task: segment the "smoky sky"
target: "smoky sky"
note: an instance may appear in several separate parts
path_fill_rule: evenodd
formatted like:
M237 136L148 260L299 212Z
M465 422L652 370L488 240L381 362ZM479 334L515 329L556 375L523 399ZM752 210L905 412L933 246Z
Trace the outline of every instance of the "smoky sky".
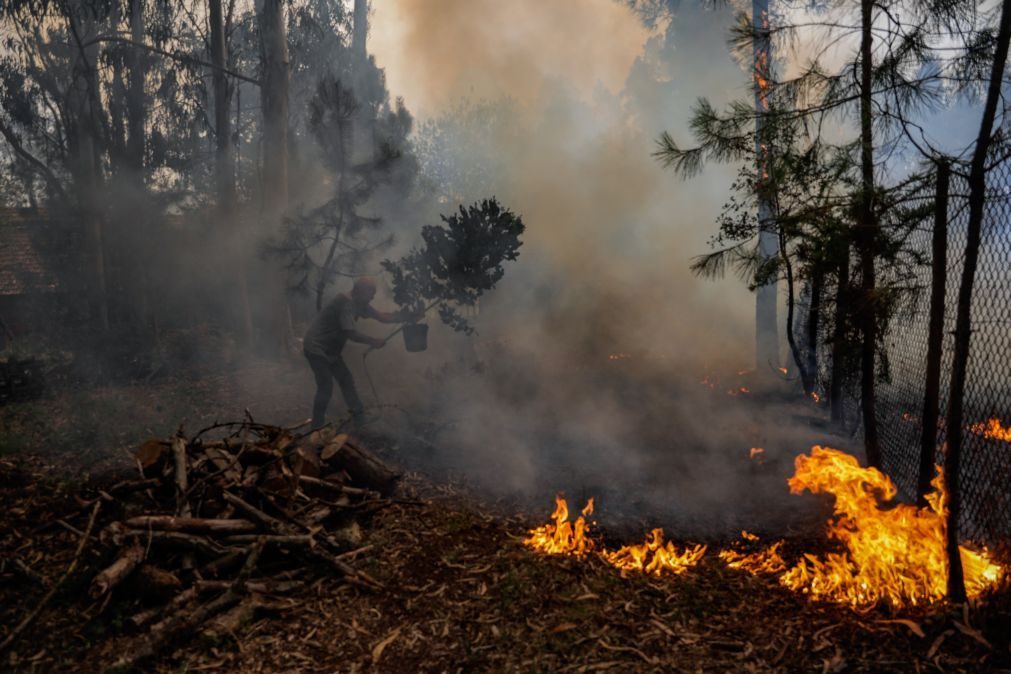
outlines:
M713 166L702 177L686 182L663 169L653 156L659 134L667 129L686 145L692 143L687 122L695 99L702 95L721 103L749 95L747 76L732 57L725 38L734 13L685 7L667 24L648 30L634 12L614 0L514 0L386 0L374 3L369 44L394 96L401 96L422 122L457 117L461 106L501 101L501 114L507 117L458 142L449 160L488 179L453 197L464 202L494 195L523 216L528 228L520 260L488 302L508 304L514 316L518 305L534 296L555 298L553 308L539 306L523 320L535 332L552 317L538 314L562 312L585 329L620 334L618 348L654 350L661 341L668 352L698 362L718 355L749 364L754 296L735 278L715 283L693 277L688 268L693 256L706 252L736 167Z
M370 49L375 53L378 63L385 68L392 93L404 96L421 115L433 115L445 110L459 97L495 98L504 94L526 102L538 98L554 80L564 80L586 94L599 84L613 91L620 90L629 69L650 35L634 14L612 0L514 0L499 2L492 0L386 0L374 3Z

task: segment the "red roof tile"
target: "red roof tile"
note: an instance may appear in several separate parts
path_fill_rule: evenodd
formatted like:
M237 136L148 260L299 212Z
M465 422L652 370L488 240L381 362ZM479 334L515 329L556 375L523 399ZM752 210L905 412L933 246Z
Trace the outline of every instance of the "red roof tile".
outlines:
M0 296L8 296L52 292L57 290L58 282L54 273L46 267L43 259L32 240L32 220L45 222L46 215L33 214L35 217L26 217L26 213L20 210L6 209L0 211Z

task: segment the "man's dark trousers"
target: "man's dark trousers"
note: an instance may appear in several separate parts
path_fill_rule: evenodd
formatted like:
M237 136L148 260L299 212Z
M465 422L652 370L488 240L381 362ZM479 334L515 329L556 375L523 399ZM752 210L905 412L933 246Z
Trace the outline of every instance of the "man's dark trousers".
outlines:
M364 406L357 392L351 372L340 354L332 358L314 354L305 353L315 377L317 388L313 404L313 415L312 428L320 428L325 422L325 414L333 392L333 379L337 380L347 407L355 422L360 422L364 415Z

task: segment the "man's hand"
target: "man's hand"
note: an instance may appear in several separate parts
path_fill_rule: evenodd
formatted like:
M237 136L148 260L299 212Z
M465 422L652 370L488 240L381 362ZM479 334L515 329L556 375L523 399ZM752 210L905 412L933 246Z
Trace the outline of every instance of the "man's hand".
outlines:
M402 323L415 323L424 318L424 312L414 312L407 310L402 310L396 313L397 322Z

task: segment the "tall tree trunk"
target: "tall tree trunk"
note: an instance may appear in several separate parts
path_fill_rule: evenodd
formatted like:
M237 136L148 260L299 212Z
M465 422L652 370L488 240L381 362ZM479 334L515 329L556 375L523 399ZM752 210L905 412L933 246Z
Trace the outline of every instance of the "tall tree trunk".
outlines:
M98 146L98 127L97 112L94 107L98 97L90 90L97 81L94 70L97 66L98 48L97 43L77 52L73 67L73 80L70 94L71 108L74 112L74 122L71 137L72 173L84 230L89 272L88 276L89 298L94 319L103 331L108 331L110 327L102 221L97 193L101 182ZM84 36L90 36L90 31L82 30Z
M133 180L143 189L144 179L143 172L144 168L146 115L145 94L146 70L146 59L143 50L134 48L129 50L129 80L127 110L128 122L127 152L129 165L133 172ZM130 25L131 39L138 43L144 43L144 0L130 0Z
M795 294L795 280L792 261L790 260L783 231L780 228L780 253L786 274L787 294L787 315L786 332L791 354L800 374L805 394L809 394L812 389L811 374L808 370L805 361L801 356L794 332L794 323L796 299Z
M832 344L832 352L831 377L829 393L831 408L831 421L838 424L842 422L844 417L844 406L843 393L845 373L845 347L846 325L848 318L850 291L850 252L848 242L840 259L837 274L837 285L835 301L835 309Z
M263 156L263 212L269 223L278 222L288 206L288 141L289 63L284 20L283 0L262 0L260 23L263 57L263 78L261 86L261 103L264 121ZM277 269L273 285L269 292L277 304L269 309L273 320L273 337L277 347L283 351L293 340L290 313L287 303L283 274Z
M807 341L806 364L810 379L810 390L806 390L807 395L811 395L816 392L818 380L818 340L820 329L822 295L823 291L825 273L821 263L815 263L810 283L810 301L806 331Z
M244 340L247 345L251 343L253 334L252 316L246 274L246 248L243 244L238 226L238 197L235 172L235 154L232 136L230 103L232 91L224 69L228 66L225 28L221 0L208 0L211 58L213 67L212 80L214 96L215 124L215 178L219 216L224 236L230 240L231 250L242 250L240 264L236 265L236 281L238 289L238 305L241 318L241 327Z
M128 51L129 80L127 95L127 108L128 132L126 150L129 188L130 192L131 219L140 230L137 240L139 244L139 262L134 271L138 274L140 298L140 314L147 326L152 327L155 322L153 318L154 304L151 300L152 285L148 262L150 258L151 246L150 232L152 223L147 201L144 168L146 141L147 108L145 97L145 87L147 72L147 56L142 50L134 48ZM144 0L130 0L130 13L129 18L131 38L136 43L144 43Z
M288 107L289 97L288 58L283 9L283 0L262 0L260 23L263 54L263 79L261 87L261 101L264 120L263 157L264 210L272 217L280 216L288 205Z
M919 471L918 480L918 506L927 507L926 495L930 492L937 446L939 411L941 360L943 352L943 337L947 272L947 220L950 165L946 160L938 163L935 205L935 216L932 237L932 275L924 402L921 415L922 421Z
M769 110L768 90L771 67L771 41L769 35L769 0L753 0L752 11L754 37L753 46L756 122L756 143L757 169L760 180L759 211L759 256L763 263L776 258L778 254L779 240L773 228L771 187L768 183L770 149L765 130L764 114ZM779 366L779 348L777 315L778 283L774 280L756 288L756 373L766 373Z
M876 280L875 263L878 235L874 202L875 185L873 156L872 99L873 72L872 55L873 0L861 0L860 90L861 187L856 239L860 258L861 286L860 324L861 330L861 409L864 428L864 442L868 466L881 468L881 457L875 407L875 362L877 335L878 305L876 298Z
M353 21L352 54L356 61L363 62L367 59L367 48L366 44L368 29L368 0L354 0Z
M995 52L985 105L972 161L969 179L969 213L964 267L959 289L955 331L955 349L953 358L947 426L948 436L948 450L945 463L945 473L949 496L949 514L947 530L947 546L949 566L948 591L950 600L963 603L966 599L963 573L958 545L959 537L959 519L961 510L960 469L963 438L964 397L970 349L971 327L971 302L981 240L981 230L986 200L986 160L992 140L997 108L1002 96L1001 91L1011 38L1011 0L1003 0Z

